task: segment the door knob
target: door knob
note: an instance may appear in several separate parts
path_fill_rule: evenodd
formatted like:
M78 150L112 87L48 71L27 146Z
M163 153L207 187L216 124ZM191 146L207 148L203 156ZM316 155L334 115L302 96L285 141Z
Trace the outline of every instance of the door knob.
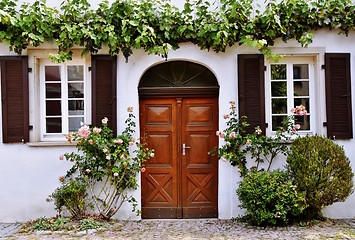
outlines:
M190 146L186 146L186 145L184 142L182 145L182 155L186 155L186 149L190 149Z

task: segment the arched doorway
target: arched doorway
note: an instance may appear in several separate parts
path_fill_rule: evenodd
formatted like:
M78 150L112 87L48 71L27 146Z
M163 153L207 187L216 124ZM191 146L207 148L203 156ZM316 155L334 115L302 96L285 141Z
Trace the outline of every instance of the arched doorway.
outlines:
M210 70L203 66L195 63L184 61L169 61L150 68L144 73L139 84L140 108L140 123L141 135L155 152L155 157L146 162L146 170L142 175L141 185L142 199L142 218L213 218L218 217L218 157L208 153L218 144L218 139L215 133L218 128L218 102L219 86L216 78Z

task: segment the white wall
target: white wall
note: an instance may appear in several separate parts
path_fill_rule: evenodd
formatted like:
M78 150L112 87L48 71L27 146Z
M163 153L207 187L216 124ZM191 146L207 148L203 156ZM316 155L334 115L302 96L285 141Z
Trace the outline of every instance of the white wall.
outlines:
M44 216L55 216L54 205L45 201L47 197L59 184L58 177L65 174L69 167L67 162L58 160L58 156L66 152L75 150L75 148L67 146L57 147L31 147L25 144L0 144L0 221L21 221L33 219ZM229 112L229 100L238 100L237 83L237 54L244 53L258 53L257 49L251 49L244 46L236 46L227 49L226 53L217 53L199 50L197 46L185 42L179 50L169 52L169 60L183 59L201 64L207 67L215 74L220 85L219 110L221 116ZM124 129L124 122L127 116L127 106L133 106L138 121L139 100L137 87L141 76L149 67L164 61L160 56L149 55L141 50L136 50L127 63L121 55L118 56L118 82L117 89L118 99L117 114L119 131ZM286 44L281 41L276 43L275 51L304 54L320 54L318 67L325 62L321 55L325 52L351 52L351 67L352 79L355 80L355 32L351 32L348 37L324 30L317 32L313 43L306 49L301 48L296 42L292 41ZM235 217L243 213L238 207L239 203L235 191L240 178L236 167L231 167L228 162L219 161L219 218L224 219ZM355 217L355 195L353 194L346 202L334 204L324 211L325 215L334 218ZM342 146L343 145L355 171L355 152L352 151L355 140L337 141ZM127 204L115 217L120 218L138 219ZM325 110L324 101L319 101L319 123L324 118ZM353 126L355 131L355 96L354 91L355 83L352 84ZM8 55L7 48L0 44L0 55ZM225 129L225 120L220 116L219 125L219 129ZM140 201L140 189L133 193L137 200ZM276 163L275 168L283 165L284 161L280 158ZM319 77L324 79L324 73L319 69ZM33 119L34 111L31 111L30 119ZM136 136L138 138L139 129L137 127ZM30 54L30 61L34 62Z

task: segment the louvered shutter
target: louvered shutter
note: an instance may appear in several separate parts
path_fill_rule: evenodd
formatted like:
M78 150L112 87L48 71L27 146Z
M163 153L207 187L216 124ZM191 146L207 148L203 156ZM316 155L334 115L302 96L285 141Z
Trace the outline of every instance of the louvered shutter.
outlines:
M247 122L251 125L246 129L248 133L254 132L256 126L259 126L265 135L265 110L264 75L264 56L260 54L239 54L238 57L238 77L239 99L239 116L247 116Z
M325 70L326 92L327 129L327 134L329 138L342 139L349 139L353 138L352 121L351 89L350 64L350 53L325 53Z
M116 62L115 58L108 55L93 55L92 58L92 121L94 126L101 126L101 120L106 116L109 120L108 125L114 132L116 135Z
M29 141L29 122L28 77L28 59L25 55L20 57L0 57L1 81L1 91L2 115L3 143L25 142Z

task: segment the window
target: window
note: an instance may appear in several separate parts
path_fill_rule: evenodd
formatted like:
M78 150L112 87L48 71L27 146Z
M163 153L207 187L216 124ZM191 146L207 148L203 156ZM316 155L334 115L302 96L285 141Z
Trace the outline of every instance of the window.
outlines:
M86 76L85 67L85 61L71 61L61 64L55 64L49 61L41 61L40 72L40 80L41 92L40 96L41 108L41 140L64 140L64 137L68 132L75 131L80 127L81 122L88 123L89 109L88 93L90 93L89 83Z
M314 76L313 57L290 57L283 59L277 63L271 63L268 67L269 70L266 73L266 85L267 107L268 119L267 119L269 131L276 131L288 115L292 114L291 109L297 106L301 105L305 106L308 113L303 116L296 116L295 123L301 125L300 132L304 131L309 132L313 131L313 125L314 117L312 113L313 109L313 105L312 103L314 95L313 91L314 81Z

